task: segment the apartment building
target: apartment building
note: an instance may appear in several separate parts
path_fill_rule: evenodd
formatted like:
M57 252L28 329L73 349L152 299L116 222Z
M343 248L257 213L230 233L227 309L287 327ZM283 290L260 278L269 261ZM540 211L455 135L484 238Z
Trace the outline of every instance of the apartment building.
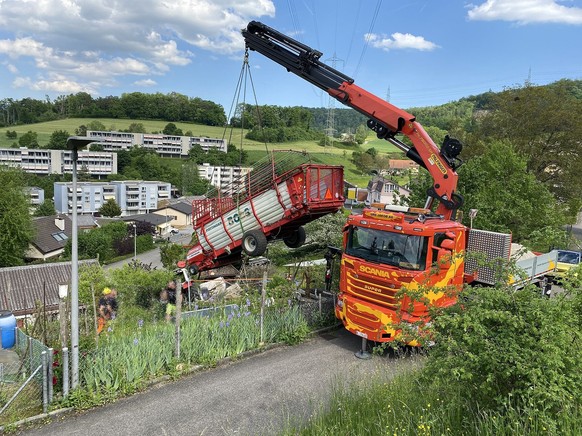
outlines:
M239 185L244 182L244 178L253 168L236 166L232 167L228 166L212 166L207 163L203 164L198 166L198 172L200 177L209 180L212 185L221 191L224 195L231 195L234 193L239 191Z
M38 206L43 203L44 203L45 199L44 193L44 189L43 189L39 187L26 187L25 190L26 194L30 199L30 203L33 208Z
M87 131L87 137L95 139L95 143L101 145L105 151L113 151L126 150L134 146L139 146L153 150L161 156L178 158L188 156L189 152L193 146L198 145L205 151L212 149L216 149L223 152L227 152L227 141L224 139L202 137L179 136L160 134L99 131Z
M72 152L68 150L30 149L24 147L19 148L0 148L0 165L4 164L13 167L19 167L26 172L42 175L55 174L72 174L73 161L72 160ZM93 176L100 178L117 173L117 156L115 153L107 152L78 151L77 166L78 170L82 170Z
M158 209L158 202L169 200L171 195L171 183L156 181L136 181L88 182L77 182L77 215L94 214L110 199L114 199L121 209L122 216L142 214ZM54 196L55 208L58 213L69 214L73 212L72 205L73 195L72 182L56 182L54 186Z

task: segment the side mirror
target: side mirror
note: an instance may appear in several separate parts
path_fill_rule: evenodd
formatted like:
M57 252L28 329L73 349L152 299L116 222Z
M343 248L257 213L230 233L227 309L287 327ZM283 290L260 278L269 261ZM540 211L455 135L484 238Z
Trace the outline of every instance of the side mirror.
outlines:
M440 269L442 270L446 270L450 268L451 266L452 258L452 254L451 250L443 248L442 248L438 250L437 259L437 263Z
M450 239L446 239L442 241L440 245L440 248L445 249L451 251L453 251L455 247L455 244L453 240Z

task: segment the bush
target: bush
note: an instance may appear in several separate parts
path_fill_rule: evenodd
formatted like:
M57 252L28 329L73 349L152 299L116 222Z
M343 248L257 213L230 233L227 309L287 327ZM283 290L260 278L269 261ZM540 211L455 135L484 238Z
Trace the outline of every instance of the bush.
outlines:
M527 407L551 419L571 397L578 397L582 387L582 363L580 359L580 326L574 312L573 298L563 295L549 299L542 296L537 287L531 285L517 292L511 287L484 288L478 287L465 289L461 295L459 304L436 316L433 323L436 345L430 352L424 375L424 382L437 385L444 390L459 390L469 405L481 410L502 411L508 404Z

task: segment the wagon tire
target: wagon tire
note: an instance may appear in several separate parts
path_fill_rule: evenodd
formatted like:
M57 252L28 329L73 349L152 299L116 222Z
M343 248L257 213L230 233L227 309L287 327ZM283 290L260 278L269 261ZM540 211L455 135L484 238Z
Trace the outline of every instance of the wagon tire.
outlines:
M260 256L265 253L267 246L268 241L266 237L262 231L258 230L250 230L243 235L242 244L243 251L250 256Z
M306 233L304 227L299 227L294 230L291 234L283 238L283 241L286 246L290 248L296 248L300 247L305 243L306 239Z

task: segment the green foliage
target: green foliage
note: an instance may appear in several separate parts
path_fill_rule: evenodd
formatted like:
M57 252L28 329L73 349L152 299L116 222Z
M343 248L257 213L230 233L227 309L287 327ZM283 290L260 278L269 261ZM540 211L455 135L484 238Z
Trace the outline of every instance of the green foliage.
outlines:
M182 246L178 244L172 244L166 243L160 247L160 253L161 261L163 266L168 269L172 269L176 268L177 262L181 260L185 260L186 256L188 250Z
M424 376L425 383L434 383L443 391L456 390L476 409L500 412L509 404L526 405L549 419L561 410L562 404L568 403L570 397L579 395L582 388L582 364L579 360L581 332L573 311L571 299L560 296L549 299L542 296L538 288L529 286L517 292L509 287L485 288L478 287L464 289L460 304L439 314L433 321L436 346L431 350Z
M509 403L499 412L485 411L469 407L467 399L462 392L451 389L443 391L419 382L418 359L413 357L391 359L390 370L386 370L380 361L380 370L368 373L363 377L353 376L346 372L333 386L329 401L314 410L308 424L291 422L281 434L293 435L334 436L338 434L355 435L496 435L509 436L518 435L576 435L582 423L582 407L576 398L569 399L552 419L537 413L536 409L524 404ZM394 377L393 365L399 373Z
M127 130L128 132L139 133L147 133L143 123L131 123L128 128Z
M459 190L465 197L465 216L468 216L468 208L478 208L479 212L474 222L475 227L493 231L511 232L515 241L522 241L535 230L547 227L558 229L564 225L566 220L562 209L547 187L527 171L525 159L519 156L507 142L495 142L489 144L485 153L468 161L459 171Z
M183 136L182 130L177 127L174 123L169 123L164 127L163 132L166 135L168 135Z
M473 153L477 152L489 142L493 140L505 140L510 142L518 153L525 159L527 171L546 185L551 192L565 204L569 204L569 200L582 198L582 156L579 152L579 139L582 135L582 100L573 93L571 81L562 81L548 86L531 86L515 87L495 95L489 110L479 123L478 128L472 138L474 144ZM577 210L571 213L576 214Z
M101 121L97 120L93 120L87 124L87 130L96 131L106 131L107 129L106 127Z
M26 185L26 176L22 170L8 167L0 165L0 187L1 185L0 195L0 267L5 267L14 266L22 264L30 242L33 240L34 234L31 217L28 210L30 201L25 193L24 188Z
M37 133L29 130L29 131L21 135L21 136L18 141L19 146L22 147L31 148L29 149L39 148L38 137Z
M153 303L159 298L159 293L165 286L168 281L173 279L173 272L166 270L162 270L152 269L138 262L134 262L112 271L111 276L112 282L116 284L119 294L119 301L128 305L133 305L147 309L152 307Z
M97 264L91 264L81 263L79 267L79 283L78 288L79 302L86 305L88 310L92 314L94 314L94 310L93 303L97 301L101 295L102 289L109 284L105 275L103 268Z
M52 149L58 149L63 150L67 149L67 140L70 136L69 132L65 130L55 130L51 135L48 143L45 148Z
M106 217L113 217L120 216L122 212L121 208L120 207L113 198L109 198L101 207L99 210L100 214Z
M358 145L362 145L365 141L369 132L369 130L366 126L362 124L357 127L355 135L355 140Z
M545 250L557 244L565 238L565 232L561 229L567 220L564 208L550 192L546 185L536 180L534 176L527 172L525 159L515 152L512 146L504 142L492 142L482 155L474 157L468 161L459 170L459 184L458 191L464 198L463 215L467 222L470 209L477 209L478 213L473 222L474 227L486 230L512 233L514 241L531 244L530 248ZM421 171L411 184L412 192L407 204L414 206L422 206L426 199L426 192L432 181L426 171Z
M46 200L35 208L34 215L36 217L41 217L54 215L57 213L56 212L53 200L49 199L44 199Z
M305 229L310 245L321 248L325 248L329 245L340 247L342 246L342 231L346 221L346 215L340 211L333 214L328 214L305 225Z

